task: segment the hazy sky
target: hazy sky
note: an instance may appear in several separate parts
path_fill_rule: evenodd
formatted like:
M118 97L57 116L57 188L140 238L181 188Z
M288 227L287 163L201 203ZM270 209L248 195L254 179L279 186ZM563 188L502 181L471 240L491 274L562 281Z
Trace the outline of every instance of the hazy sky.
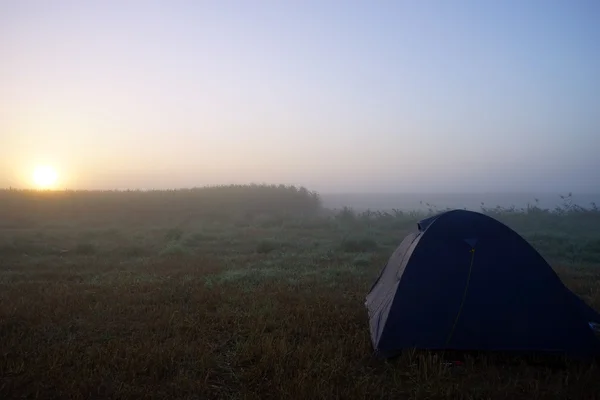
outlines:
M340 191L415 192L507 191L600 192L600 1L554 0L399 1L58 1L0 0L0 187L30 187L33 167L45 163L58 169L61 188L157 188L257 182L299 184L323 192Z

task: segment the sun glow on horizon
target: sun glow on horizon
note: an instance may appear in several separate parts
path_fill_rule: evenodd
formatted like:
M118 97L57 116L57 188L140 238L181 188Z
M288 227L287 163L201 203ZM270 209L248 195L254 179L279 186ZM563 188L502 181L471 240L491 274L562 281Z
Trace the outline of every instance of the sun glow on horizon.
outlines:
M57 181L58 175L56 171L53 167L49 166L39 166L34 169L33 179L36 186L40 189L49 189L53 188Z

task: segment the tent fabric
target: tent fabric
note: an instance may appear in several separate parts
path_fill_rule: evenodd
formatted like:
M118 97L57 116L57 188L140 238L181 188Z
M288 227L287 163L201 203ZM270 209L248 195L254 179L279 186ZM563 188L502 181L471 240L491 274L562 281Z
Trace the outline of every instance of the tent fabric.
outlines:
M366 297L372 343L378 354L388 358L407 348L462 350L532 351L568 353L575 355L600 355L600 341L592 329L593 323L600 323L600 315L564 285L556 273L538 252L517 233L497 220L480 213L464 210L451 210L419 222L417 231L406 236L389 259Z

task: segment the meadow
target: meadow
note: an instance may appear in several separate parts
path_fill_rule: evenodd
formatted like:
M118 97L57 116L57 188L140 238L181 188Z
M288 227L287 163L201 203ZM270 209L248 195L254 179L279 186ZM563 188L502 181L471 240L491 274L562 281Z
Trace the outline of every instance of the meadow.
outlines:
M250 185L167 191L92 192L80 191L0 191L0 398L86 399L115 398L150 399L377 399L382 398L449 399L592 399L600 397L600 367L596 364L565 363L559 366L487 354L465 356L460 366L443 355L409 350L397 359L384 361L373 356L363 299L390 254L406 234L416 228L416 221L440 210L433 206L427 212L325 210L317 194L301 187ZM521 233L554 267L568 287L600 311L600 212L595 206L577 207L565 196L562 206L548 211L534 204L522 209L497 207L481 209Z

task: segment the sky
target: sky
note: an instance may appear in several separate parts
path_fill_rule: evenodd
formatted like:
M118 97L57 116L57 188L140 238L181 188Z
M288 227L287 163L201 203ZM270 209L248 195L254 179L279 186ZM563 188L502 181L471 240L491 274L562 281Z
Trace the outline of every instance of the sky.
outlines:
M35 166L49 165L58 171L57 187L75 189L173 188L236 183L278 183L300 185L322 192L553 192L600 193L600 4L598 0L358 1L200 1L64 1L0 0L0 187L30 187Z

